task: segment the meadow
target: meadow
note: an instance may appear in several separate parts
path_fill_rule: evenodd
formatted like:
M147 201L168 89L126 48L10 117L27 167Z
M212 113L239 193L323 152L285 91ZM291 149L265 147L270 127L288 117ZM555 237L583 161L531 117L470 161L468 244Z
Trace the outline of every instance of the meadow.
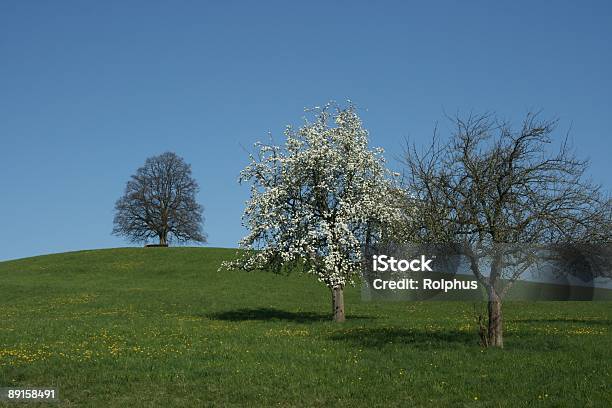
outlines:
M295 274L286 276L265 272L217 272L221 261L234 257L235 250L207 248L126 248L57 254L0 263L0 387L58 387L61 407L220 406L515 406L612 406L612 302L509 302L505 304L505 350L481 349L478 340L474 308L484 307L468 302L363 302L357 286L346 292L347 323L335 324L330 321L330 294L314 277Z

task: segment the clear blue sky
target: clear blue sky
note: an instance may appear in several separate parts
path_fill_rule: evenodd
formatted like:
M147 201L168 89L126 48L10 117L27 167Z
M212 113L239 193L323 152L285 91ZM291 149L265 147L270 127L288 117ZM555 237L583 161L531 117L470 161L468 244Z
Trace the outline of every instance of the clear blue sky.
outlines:
M300 124L304 107L322 104L329 100L352 100L359 106L373 145L384 147L391 161L400 154L404 137L426 144L436 121L446 130L443 112L494 110L508 119L519 119L529 108L543 109L544 115L560 117L562 132L572 126L573 143L580 154L591 158L593 179L612 188L612 2L400 2L310 1L298 2L168 1L162 2L40 1L2 0L0 8L0 260L53 252L129 245L111 234L114 202L121 195L125 182L146 157L171 149L186 158L201 186L200 201L204 206L210 246L235 246L243 234L240 218L249 189L236 185L238 172L246 163L245 148L271 131L280 141L285 124Z

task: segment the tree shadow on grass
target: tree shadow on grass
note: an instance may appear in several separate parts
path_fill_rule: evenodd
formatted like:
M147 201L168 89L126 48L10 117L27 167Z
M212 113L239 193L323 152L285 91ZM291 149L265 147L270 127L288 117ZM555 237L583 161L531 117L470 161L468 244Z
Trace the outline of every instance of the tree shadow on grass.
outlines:
M455 330L435 331L429 331L417 329L409 329L389 327L382 328L356 328L343 330L332 335L330 339L336 341L343 341L355 346L364 347L379 348L390 345L397 344L408 345L413 347L430 349L433 348L445 348L458 345L477 346L478 342L476 333L463 332Z
M273 308L245 308L216 313L209 314L205 317L215 320L234 321L251 321L255 320L268 321L280 320L300 323L317 322L324 322L331 321L331 313L321 313L302 311L294 312L281 310ZM346 319L373 319L373 317L363 316L348 315Z
M608 326L612 326L612 320L604 319L575 319L555 318L553 319L513 319L506 321L514 323L537 324L544 324L546 323L550 324L554 323L583 324L589 325Z
M478 334L474 331L461 331L454 329L430 330L415 328L383 327L361 328L348 328L336 331L328 338L333 341L344 342L354 347L373 348L379 349L400 345L423 350L449 349L458 348L478 350L481 348ZM513 333L505 333L506 348L525 351L557 351L569 348L573 349L574 345L564 342L562 336L517 334Z

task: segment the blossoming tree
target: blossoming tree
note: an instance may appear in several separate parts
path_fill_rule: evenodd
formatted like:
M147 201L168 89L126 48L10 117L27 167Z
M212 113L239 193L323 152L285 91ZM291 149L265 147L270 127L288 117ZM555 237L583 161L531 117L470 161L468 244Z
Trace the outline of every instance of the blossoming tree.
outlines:
M315 118L296 130L289 126L285 131L286 141L284 146L256 143L257 155L250 155L250 162L241 173L240 182L252 182L251 195L243 215L243 223L250 232L240 242L241 248L246 249L242 257L226 266L232 268L255 269L272 268L276 270L295 269L316 275L331 291L333 320L340 323L345 320L343 289L361 272L366 243L381 238L383 227L393 219L394 211L389 202L392 174L386 169L381 149L368 149L368 132L364 129L353 105L341 109L335 103L310 111Z

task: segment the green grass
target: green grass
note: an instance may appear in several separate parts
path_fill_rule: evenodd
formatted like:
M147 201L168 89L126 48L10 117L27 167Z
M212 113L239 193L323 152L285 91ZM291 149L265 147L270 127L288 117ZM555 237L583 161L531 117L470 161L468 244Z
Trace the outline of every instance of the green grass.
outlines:
M263 272L216 272L221 260L232 258L234 250L181 248L143 248L75 252L0 263L0 386L54 386L60 389L61 406L102 406L106 407L255 405L266 406L612 406L612 303L600 302L507 303L504 307L506 326L506 350L482 350L478 345L472 303L455 302L362 303L359 288L350 288L346 295L348 322L340 325L329 322L329 292L311 276L281 276Z

